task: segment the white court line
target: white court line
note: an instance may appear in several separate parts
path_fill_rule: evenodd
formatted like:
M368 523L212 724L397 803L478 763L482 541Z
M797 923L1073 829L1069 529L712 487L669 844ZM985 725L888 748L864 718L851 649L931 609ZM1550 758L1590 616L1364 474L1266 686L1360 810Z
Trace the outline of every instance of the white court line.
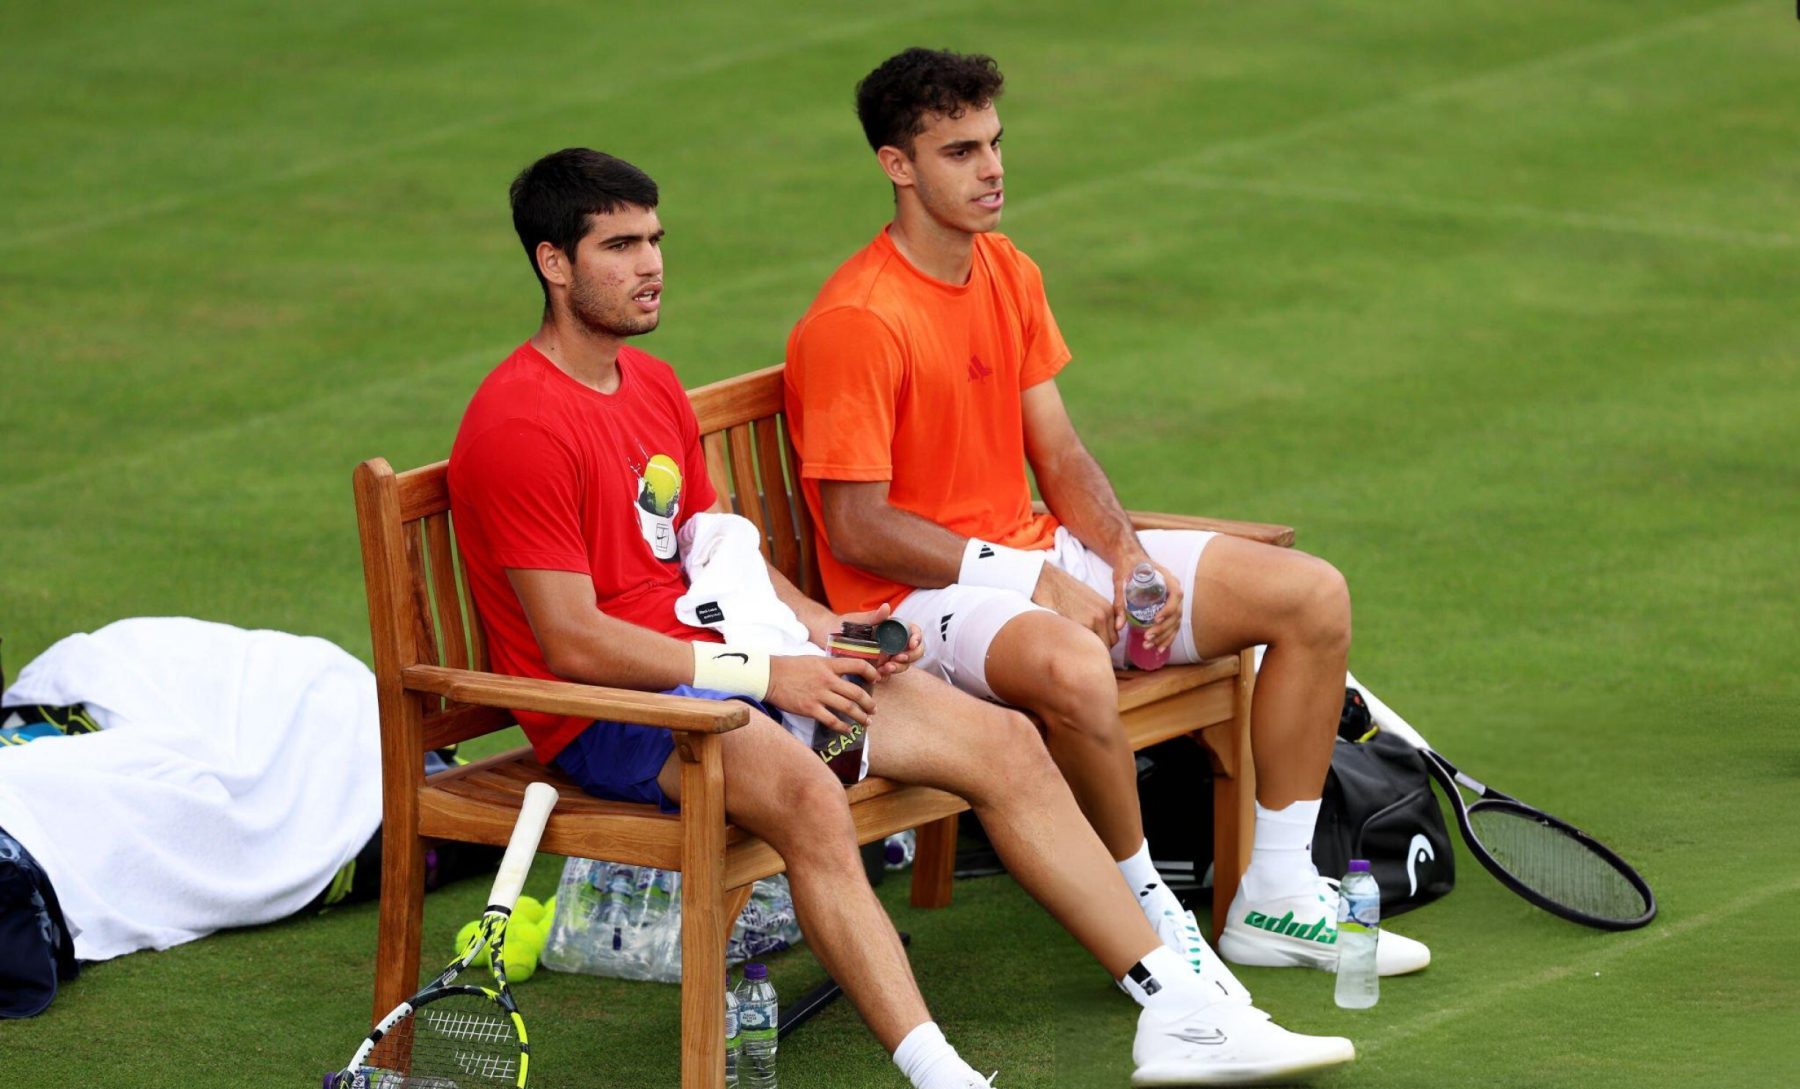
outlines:
M427 147L463 134L583 106L643 90L642 86L618 85L540 100L521 108L464 119L386 141L374 141L345 151L319 156L273 172L210 187L192 189L85 219L47 226L0 239L0 250L16 249L182 209L262 187L319 175L343 166ZM854 21L829 23L825 28L792 38L777 46L760 46L721 53L659 72L656 82L666 84L835 42L890 23L930 16L937 4Z
M1150 175L1150 181L1201 190L1235 192L1461 218L1517 222L1529 225L1588 230L1661 239L1777 249L1800 247L1800 235L1777 232L1749 231L1673 221L1640 220L1635 218L1497 202L1452 200L1416 194L1381 192L1216 175L1158 172Z
M1702 28L1730 15L1762 7L1754 1L1727 5L1701 15L1681 18L1641 32L1600 41L1427 88L1352 110L1322 116L1260 136L1220 142L1194 152L1155 162L1135 170L1070 185L1010 202L1016 213L1029 212L1116 185L1131 177L1151 177L1184 163L1201 163L1300 139L1328 129L1523 75L1619 54ZM430 363L397 377L343 390L200 431L107 458L89 461L43 477L0 485L0 496L60 485L118 466L127 466L247 430L259 430L275 420L299 415L344 399L360 399L382 391L404 392L430 375L501 359L515 345L509 344ZM810 258L772 269L766 267L737 278L715 281L692 295L691 300L721 297L750 286L764 286L813 269L836 267L838 260ZM715 59L710 63L720 67L729 62Z
M1493 1005L1503 999L1585 973L1612 962L1717 923L1720 919L1752 909L1774 898L1800 891L1800 879L1792 879L1745 894L1712 910L1671 923L1653 923L1639 931L1611 939L1603 950L1539 972L1496 984L1486 985L1470 999L1444 1006L1380 1032L1377 1038L1357 1048L1365 1056Z

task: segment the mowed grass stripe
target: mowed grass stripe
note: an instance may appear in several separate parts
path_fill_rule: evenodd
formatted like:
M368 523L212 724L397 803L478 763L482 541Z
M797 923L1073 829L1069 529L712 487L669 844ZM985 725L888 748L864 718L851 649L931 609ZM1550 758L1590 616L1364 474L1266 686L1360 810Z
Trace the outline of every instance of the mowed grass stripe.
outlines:
M1205 185L1175 168L1263 149L1348 124L1530 74L1618 55L1712 26L1722 18L1760 7L1754 3L1727 5L1704 14L1675 19L1651 29L1588 44L1431 87L1345 112L1323 116L1258 136L1225 141L1137 168L1131 175L1155 181L1270 195L1254 183ZM0 496L37 494L97 474L190 448L208 435L231 436L350 398L401 392L433 374L455 372L504 355L511 345L458 355L442 362L428 361L397 378L376 379L360 386L342 387L321 397L195 432L9 486L0 483ZM321 161L244 182L213 193L192 195L193 201L327 172L365 158L406 151L479 128L554 110L533 108L444 128L413 141L394 141L382 149L328 163ZM835 265L837 258L809 258L772 269L759 269L741 277L706 284L688 296L689 304L721 300L738 290L755 290L821 277ZM1015 219L1119 183L1115 176L1036 191L1009 204ZM1800 238L1784 235L1765 236L1698 226L1688 233L1677 227L1669 237L1789 247ZM672 78L698 76L759 58L768 50L749 50L692 63ZM802 44L807 48L840 37L850 37L899 18L869 19ZM67 226L71 231L111 225L98 221ZM27 242L24 237L0 241L0 249ZM596 99L618 92L616 87L587 94ZM150 201L144 214L167 210ZM1646 225L1643 234L1657 235L1656 225ZM1327 199L1318 195L1298 192L1288 195ZM1402 205L1399 210L1433 211Z
M1147 175L1150 181L1194 190L1245 193L1279 199L1298 199L1428 216L1507 221L1540 228L1587 230L1673 241L1759 248L1788 249L1800 246L1800 235L1780 232L1744 231L1672 220L1652 221L1597 213L1485 201L1462 201L1424 194L1364 191L1355 189L1220 175L1160 170Z
M1644 929L1609 937L1606 944L1592 953L1509 979L1495 980L1464 998L1445 998L1436 1010L1396 1025L1376 1027L1358 1041L1359 1053L1369 1056L1428 1032L1438 1031L1448 1023L1482 1012L1505 1000L1587 972L1595 971L1624 958L1655 955L1661 946L1763 906L1780 897L1800 893L1800 877L1756 888L1708 911L1674 920L1662 917ZM1487 879L1471 857L1466 868L1472 879Z
M533 104L435 126L411 135L374 142L296 163L283 169L134 204L105 214L24 231L0 240L0 251L35 246L166 214L193 209L220 198L236 196L267 187L325 175L377 159L425 149L465 135L645 92L644 84L620 82L565 95L534 96ZM869 32L900 22L928 20L939 5L909 6L902 11L847 21L821 20L814 30L773 45L764 44L707 55L670 67L656 82L673 83L707 76L727 69L775 60L786 55L867 36Z

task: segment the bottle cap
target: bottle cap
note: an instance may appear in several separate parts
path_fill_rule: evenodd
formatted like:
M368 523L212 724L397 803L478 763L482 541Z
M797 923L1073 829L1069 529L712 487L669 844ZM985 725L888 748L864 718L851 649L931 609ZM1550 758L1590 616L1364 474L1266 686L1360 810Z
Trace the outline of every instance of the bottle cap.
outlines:
M767 970L765 965L759 962L749 962L744 965L744 977L751 980L765 980L767 976Z
M1370 872L1370 864L1367 860L1356 859L1349 862L1349 872Z

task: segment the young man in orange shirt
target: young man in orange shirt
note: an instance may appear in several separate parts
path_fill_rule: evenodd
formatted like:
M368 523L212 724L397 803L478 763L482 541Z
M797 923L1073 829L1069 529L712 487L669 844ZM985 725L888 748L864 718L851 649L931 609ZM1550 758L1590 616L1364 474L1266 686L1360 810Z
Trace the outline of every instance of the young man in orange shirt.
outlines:
M791 334L787 354L787 407L810 511L825 543L820 565L831 602L842 610L887 606L925 631L924 668L979 696L1030 709L1045 723L1047 746L1140 903L1171 947L1193 940L1196 928L1148 859L1137 798L1134 761L1117 711L1114 669L1125 667L1123 585L1136 564L1151 562L1169 585L1169 599L1147 639L1182 663L1266 644L1251 712L1258 815L1252 857L1222 932L1220 951L1238 964L1335 968L1337 892L1311 865L1310 844L1343 700L1351 607L1344 579L1328 563L1303 553L1207 532L1135 531L1101 468L1078 439L1054 380L1072 356L1051 314L1038 267L997 232L1005 197L997 100L1003 79L992 58L914 48L884 61L856 89L859 120L896 197L894 220L831 277ZM1384 930L1377 954L1382 975L1416 971L1430 961L1424 945ZM1027 462L1051 514L1032 512Z
M1028 721L1015 711L982 703L923 673L905 670L920 641L879 671L866 662L720 642L714 631L683 624L676 604L688 588L678 553L681 531L697 511L726 509L709 482L695 415L671 367L626 342L658 327L664 282L657 186L632 164L584 148L548 155L522 172L512 188L513 222L545 295L542 325L483 381L466 411L450 457L449 480L462 553L496 672L752 703L750 723L722 736L726 810L734 822L770 843L783 856L806 939L915 1089L979 1089L989 1084L950 1047L925 1006L896 933L866 881L841 782L795 733L840 714L869 727L869 773L942 789L968 799L1014 877L1144 1006L1134 1049L1142 1084L1237 1084L1341 1064L1354 1057L1349 1040L1295 1035L1272 1025L1228 976L1209 980L1164 946L1141 916ZM538 755L599 796L678 807L680 778L671 732L632 724L519 714ZM842 620L769 568L772 589L820 648ZM880 608L847 619L883 620Z

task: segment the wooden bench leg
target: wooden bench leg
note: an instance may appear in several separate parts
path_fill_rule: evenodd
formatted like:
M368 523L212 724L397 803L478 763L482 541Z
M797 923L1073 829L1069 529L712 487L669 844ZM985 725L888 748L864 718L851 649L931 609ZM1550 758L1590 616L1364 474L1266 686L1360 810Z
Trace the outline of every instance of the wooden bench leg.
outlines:
M679 741L682 757L682 897L681 1089L721 1089L724 1083L725 951L729 921L725 916L723 775L718 736L698 735Z
M920 908L940 908L948 905L951 900L959 817L953 814L921 826L917 830L910 901L912 906Z
M1215 839L1212 910L1212 933L1215 944L1227 919L1229 907L1248 863L1254 835L1255 770L1250 735L1250 712L1255 678L1253 654L1247 651L1241 655L1229 744L1215 748L1214 813Z
M384 822L374 997L371 1026L418 988L421 950L424 885L424 844L415 833L415 826L401 818Z

